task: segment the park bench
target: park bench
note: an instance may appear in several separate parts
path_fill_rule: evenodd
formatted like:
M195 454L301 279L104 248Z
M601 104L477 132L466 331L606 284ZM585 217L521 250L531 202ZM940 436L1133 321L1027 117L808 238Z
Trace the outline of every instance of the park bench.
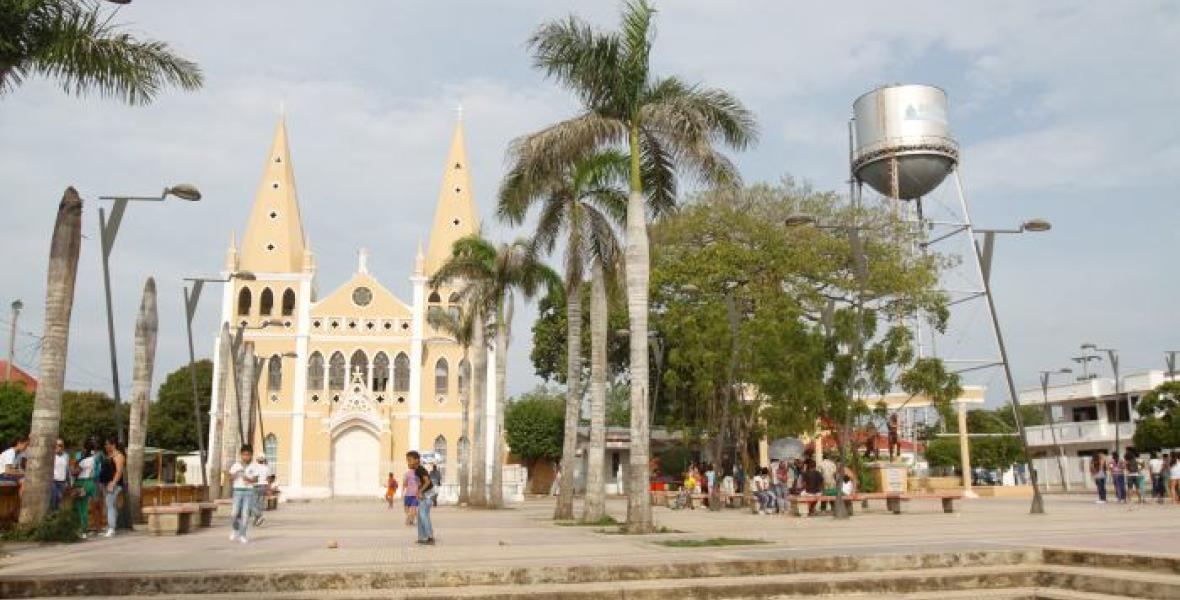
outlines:
M853 502L860 501L864 507L870 501L885 500L887 510L895 514L901 514L901 504L908 501L934 499L941 500L944 513L954 513L954 501L963 499L961 493L949 492L935 493L859 493L843 496L850 515L853 511ZM807 504L809 514L816 503L835 501L836 496L803 496L793 495L787 497L789 505L789 511L792 516L801 516L799 508L801 504Z
M189 533L192 527L192 516L199 510L193 506L185 504L186 505L174 505L147 507L142 508L143 513L148 519L148 530L150 534L158 536L169 535L179 535Z
M197 526L203 528L212 527L213 516L217 506L214 502L190 502L182 504L182 506L189 506L194 508L198 517Z
M215 500L215 513L217 517L229 517L232 515L233 505L233 500L229 498L221 498Z

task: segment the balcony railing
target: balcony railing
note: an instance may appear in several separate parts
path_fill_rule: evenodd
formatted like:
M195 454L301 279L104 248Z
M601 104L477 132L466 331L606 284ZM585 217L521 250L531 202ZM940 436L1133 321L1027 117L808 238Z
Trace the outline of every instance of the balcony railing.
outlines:
M1056 436L1059 443L1068 444L1113 441L1115 436L1115 427L1113 423L1102 421L1084 421L1080 422L1063 422L1052 425L1056 430ZM1048 425L1026 427L1028 444L1034 446L1047 446L1053 444L1053 435ZM1134 425L1130 423L1121 423L1119 432L1122 439L1128 440L1134 435Z

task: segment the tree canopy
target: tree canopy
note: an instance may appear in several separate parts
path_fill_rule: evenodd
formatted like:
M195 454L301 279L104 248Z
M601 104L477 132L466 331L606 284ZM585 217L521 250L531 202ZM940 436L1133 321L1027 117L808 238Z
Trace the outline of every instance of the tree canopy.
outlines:
M198 449L194 417L191 386L188 366L184 365L167 375L158 389L155 401L151 408L147 431L147 446L183 452L192 452ZM213 364L206 359L195 362L203 433L207 435L212 382Z
M561 458L564 429L565 398L561 393L552 391L542 386L515 399L507 406L505 417L505 430L506 440L512 453L525 461L531 473L534 464L540 460L556 461Z
M1134 436L1134 444L1137 449L1144 451L1180 447L1180 382L1168 381L1144 395L1136 406L1136 411L1139 415Z

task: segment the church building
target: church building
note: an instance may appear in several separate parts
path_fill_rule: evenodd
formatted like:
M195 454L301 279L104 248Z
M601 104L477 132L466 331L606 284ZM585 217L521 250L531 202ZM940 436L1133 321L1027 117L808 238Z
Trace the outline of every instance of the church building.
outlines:
M231 238L222 275L230 280L224 287L221 320L253 346L260 367L256 372L257 418L253 442L256 454L266 456L286 497L372 496L382 492L388 472L405 473L405 452L418 449L443 471L442 501L456 496L460 458L471 435L462 428L462 406L471 396L471 367L455 339L428 324L429 311L460 311L456 288L430 289L427 279L449 258L453 242L480 229L468 172L462 120L457 123L442 174L440 193L425 252L420 245L412 263L412 298L406 303L382 285L369 270L367 250L359 249L356 270L331 291L321 297L317 292L318 268L301 220L285 122L280 118L240 245ZM495 441L494 353L489 353L486 408L487 453L489 466ZM210 415L210 440L219 439L216 428L225 421L221 390L214 384ZM215 383L234 369L218 359L213 370ZM215 344L214 356L220 356L220 337Z

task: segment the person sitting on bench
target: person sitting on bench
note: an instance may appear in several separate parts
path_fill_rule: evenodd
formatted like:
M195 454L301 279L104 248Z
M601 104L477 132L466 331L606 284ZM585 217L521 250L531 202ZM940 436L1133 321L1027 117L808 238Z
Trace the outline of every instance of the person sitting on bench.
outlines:
M824 480L823 474L817 468L814 459L808 459L805 463L805 470L802 477L803 481L803 490L799 495L804 498L815 497L822 497ZM808 502L808 515L813 516L816 512L818 502Z

